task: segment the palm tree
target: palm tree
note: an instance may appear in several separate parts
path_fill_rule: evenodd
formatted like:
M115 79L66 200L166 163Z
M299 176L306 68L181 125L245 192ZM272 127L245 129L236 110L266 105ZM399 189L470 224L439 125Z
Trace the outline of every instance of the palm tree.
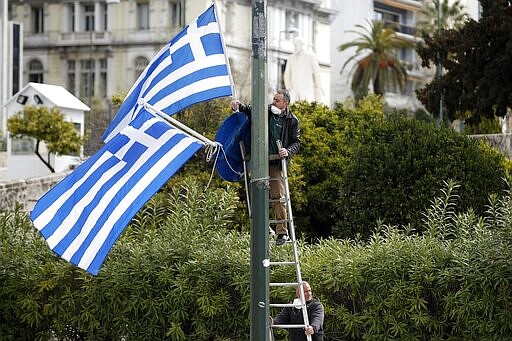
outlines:
M465 12L465 8L460 0L451 1L447 0L423 0L423 5L420 13L424 19L417 22L417 25L420 30L430 36L439 30L453 28L457 29L464 25L469 15Z
M398 58L396 54L399 49L414 46L411 42L405 40L398 37L394 29L381 21L371 21L369 29L361 25L356 25L356 27L364 31L348 31L360 35L357 39L339 46L337 50L342 51L348 48L355 47L356 51L354 55L349 58L342 67L342 72L351 61L356 61L351 72L353 73L352 77L351 88L357 101L368 93L368 88L371 82L375 94L383 95L386 87L391 86L397 87L403 89L407 75L406 69L403 64Z

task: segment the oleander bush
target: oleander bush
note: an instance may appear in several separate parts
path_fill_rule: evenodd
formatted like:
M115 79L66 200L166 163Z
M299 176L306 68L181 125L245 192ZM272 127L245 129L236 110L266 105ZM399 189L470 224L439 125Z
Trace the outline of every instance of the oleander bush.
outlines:
M459 185L450 182L443 191L443 196L436 199L424 214L423 226L426 232L421 235L391 226L380 226L367 243L346 241L341 243L333 239L324 242L307 256L321 261L305 269L316 283L321 283L321 296L323 301L328 303L326 324L332 338L338 340L389 340L393 339L430 340L507 340L512 330L512 319L509 313L512 288L511 198L509 191L501 200L493 196L484 216L477 216L472 209L462 213L456 213Z
M32 226L26 214L20 211L2 213L0 220L0 340L47 340L53 335L59 340L171 340L246 339L249 314L249 269L248 236L229 232L225 228L232 223L234 209L238 201L235 190L210 190L203 194L203 185L192 182L187 186L179 187L158 194L150 200L123 233L108 257L98 276L94 277L60 259L54 255Z
M182 185L161 192L151 199L118 239L98 276L92 276L56 257L32 226L26 213L18 210L0 213L0 340L248 340L250 319L250 255L248 234L236 232L231 226L238 196L233 188L203 191L203 186L190 179ZM511 298L512 292L512 199L509 191L491 196L485 212L481 216L471 209L459 213L460 184L450 180L425 211L419 227L380 225L368 240L326 239L315 245L299 244L303 278L311 283L314 293L324 304L326 313L325 326L326 340L505 340L512 334ZM294 298L292 289L270 289L271 302L286 302ZM270 270L271 281L289 280L294 271L285 266ZM271 259L287 257L287 246L277 248L271 244ZM276 332L276 340L284 340L286 332Z

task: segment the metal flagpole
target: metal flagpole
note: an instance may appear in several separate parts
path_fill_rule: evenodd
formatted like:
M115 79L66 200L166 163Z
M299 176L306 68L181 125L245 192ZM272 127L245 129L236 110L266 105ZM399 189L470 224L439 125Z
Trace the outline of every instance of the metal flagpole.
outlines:
M439 103L439 114L438 123L439 127L443 126L443 95L442 88L440 92ZM441 5L441 0L438 0L437 17L437 32L439 36L439 34L441 30L441 9L442 3ZM436 76L435 74L436 79L437 79L441 78L443 71L443 67L440 58L440 54L438 54L439 59L438 62L436 70Z
M220 34L222 45L224 52L225 59L228 70L228 73L230 78L232 93L232 98L235 99L237 98L234 86L234 83L231 71L230 63L228 58L227 55L227 50L225 42L223 37L222 26L217 12L217 8L216 1L214 0L211 2L213 3L215 16L218 23Z
M250 252L251 258L251 320L250 337L251 341L269 340L269 303L268 234L269 219L268 194L269 179L268 174L268 130L267 111L265 103L266 83L266 45L267 41L266 22L266 0L252 0L252 104L251 145L251 159L253 164L251 185L251 203L252 207Z
M201 141L206 145L213 147L217 147L218 143L212 141L188 127L182 123L178 121L164 112L141 100L140 99L138 104L143 106L147 110L154 114L156 114L163 119L168 123L174 127Z
M5 106L8 96L8 80L7 71L8 73L7 63L9 56L9 52L7 40L8 34L8 0L3 0L1 6L1 35L0 39L1 43L0 56L0 83L0 134L6 127L6 113Z

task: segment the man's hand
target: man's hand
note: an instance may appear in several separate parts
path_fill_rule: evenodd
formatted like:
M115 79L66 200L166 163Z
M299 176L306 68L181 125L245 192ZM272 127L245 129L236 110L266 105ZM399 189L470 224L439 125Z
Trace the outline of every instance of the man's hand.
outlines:
M239 100L232 100L231 105L232 110L236 112L237 111L239 110L240 102Z
M312 326L309 326L305 327L305 334L308 335L313 335L314 333L314 328Z
M288 157L289 154L287 149L283 148L280 148L278 153L280 158L284 158Z

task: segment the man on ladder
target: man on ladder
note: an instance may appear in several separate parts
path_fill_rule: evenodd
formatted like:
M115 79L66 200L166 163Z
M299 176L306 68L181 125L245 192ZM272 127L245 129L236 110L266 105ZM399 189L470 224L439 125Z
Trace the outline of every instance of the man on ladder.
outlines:
M288 163L290 158L299 151L300 145L300 127L298 118L292 113L288 107L290 103L290 96L288 91L284 89L278 89L274 96L272 104L268 106L269 152L270 159L269 164L269 177L272 179L281 179L270 181L270 198L273 203L273 207L277 221L276 230L277 236L276 245L284 245L289 239L288 231L286 223L287 219L287 211L285 202L281 200L285 195L285 190L280 160L285 157ZM231 103L232 110L244 113L250 117L251 115L251 106L236 100ZM281 141L283 147L277 148L277 141Z
M308 282L304 281L302 283L302 287L306 304L308 319L309 324L302 329L298 328L291 328L289 331L289 341L304 341L309 340L308 336L310 336L312 341L323 341L324 308L321 302L313 296L311 288ZM275 325L281 325L284 329L289 325L300 325L304 324L303 312L301 311L300 286L296 290L296 298L294 302L298 302L295 307L284 307L277 316L271 320L271 323Z

